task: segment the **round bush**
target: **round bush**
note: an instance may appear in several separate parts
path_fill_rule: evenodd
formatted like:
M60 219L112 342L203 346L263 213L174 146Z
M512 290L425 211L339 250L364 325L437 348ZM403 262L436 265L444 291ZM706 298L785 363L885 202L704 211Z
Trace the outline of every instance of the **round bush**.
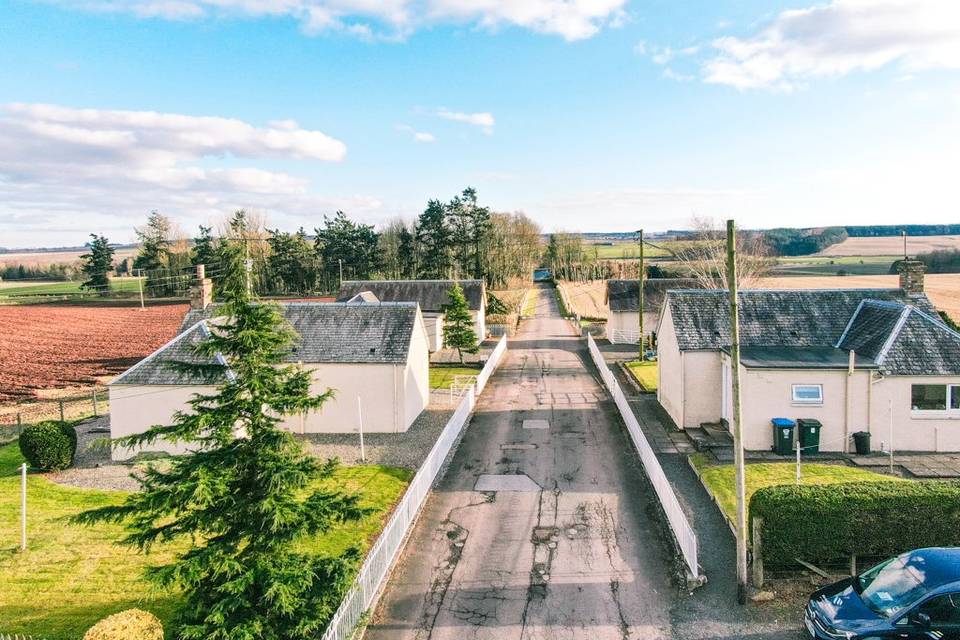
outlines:
M104 618L88 630L83 637L83 640L163 640L164 636L162 625L158 618L151 613L138 609L129 609Z
M31 467L45 471L66 469L71 465L77 448L77 434L73 426L50 422L45 422L29 426L19 436L19 447L22 454Z

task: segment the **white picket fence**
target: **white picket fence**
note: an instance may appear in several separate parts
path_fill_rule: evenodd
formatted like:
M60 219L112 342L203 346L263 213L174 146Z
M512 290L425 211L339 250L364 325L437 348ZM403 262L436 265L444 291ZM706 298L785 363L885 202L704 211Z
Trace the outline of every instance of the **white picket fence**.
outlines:
M608 367L592 336L587 336L590 354L605 384L613 397L634 444L639 453L643 466L666 516L668 523L680 549L687 566L695 579L700 576L698 560L698 540L684 513L674 492L652 448L645 437L633 412L622 390L613 373Z
M44 640L41 638L30 635L20 634L8 634L0 633L0 640Z
M450 452L468 421L475 405L476 399L499 364L506 349L506 337L502 337L488 359L482 371L477 377L476 387L471 386L464 394L456 410L444 428L434 446L417 472L378 539L370 550L355 580L322 636L322 640L346 640L351 638L364 615L374 605L393 564L402 550L406 537Z

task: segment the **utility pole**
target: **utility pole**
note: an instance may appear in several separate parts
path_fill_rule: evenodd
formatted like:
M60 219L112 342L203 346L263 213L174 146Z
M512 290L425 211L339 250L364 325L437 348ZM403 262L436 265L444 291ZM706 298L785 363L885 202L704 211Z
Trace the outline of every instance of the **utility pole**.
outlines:
M727 221L727 263L729 290L729 307L731 346L730 352L732 375L733 427L735 464L737 520L736 525L737 596L740 605L746 604L747 586L747 538L745 492L745 473L741 418L740 357L738 300L737 283L735 222L731 219Z
M145 309L144 301L143 282L143 269L133 271L139 271L140 275L137 276L141 309L141 311Z
M645 271L644 262L644 250L643 229L638 230L639 240L639 260L638 283L638 298L639 302L638 306L639 316L639 358L642 362L644 358L644 275Z

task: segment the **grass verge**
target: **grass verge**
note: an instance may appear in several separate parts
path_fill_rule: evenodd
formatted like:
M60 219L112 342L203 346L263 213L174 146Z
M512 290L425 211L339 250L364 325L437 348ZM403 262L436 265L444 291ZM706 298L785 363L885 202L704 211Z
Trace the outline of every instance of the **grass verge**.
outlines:
M637 360L624 363L627 369L630 373L643 389L649 392L656 392L658 385L658 365L657 361L644 361Z
M731 522L736 521L736 498L734 466L711 464L705 454L699 453L690 456L690 460L700 475L703 482L716 499L726 518ZM864 469L837 464L801 463L801 485L819 485L849 482L862 482L900 480L907 482L911 480L876 473ZM796 483L796 466L792 463L759 463L746 465L746 500L748 505L752 494L763 487Z
M523 307L520 314L525 317L531 317L535 315L539 293L539 288L531 288L525 299Z
M40 475L28 476L28 551L19 554L19 480L17 468L23 461L16 443L0 447L0 532L0 573L3 577L0 592L0 633L31 634L51 640L76 640L100 618L134 606L153 612L166 624L172 619L179 598L176 593L156 593L140 578L145 567L169 561L176 552L186 549L182 544L158 546L147 555L114 543L122 536L122 528L115 525L79 526L66 523L66 519L83 510L121 502L127 493L80 489L58 485ZM319 554L337 554L356 542L366 550L381 529L393 505L401 497L412 475L411 471L374 465L341 467L326 484L362 493L363 503L376 511L360 522L339 526L322 536L304 542L307 549Z
M481 370L479 367L462 366L431 366L429 370L429 381L431 389L449 389L458 375L471 376L477 376Z

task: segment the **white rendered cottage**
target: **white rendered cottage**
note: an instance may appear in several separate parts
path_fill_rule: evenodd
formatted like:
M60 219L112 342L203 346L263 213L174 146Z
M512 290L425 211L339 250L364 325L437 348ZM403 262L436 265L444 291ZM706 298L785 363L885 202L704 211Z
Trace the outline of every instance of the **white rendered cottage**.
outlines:
M285 361L301 365L312 372L314 394L334 389L336 395L318 411L288 418L283 426L295 433L351 433L359 431L358 397L362 403L363 432L405 432L429 402L429 379L427 339L422 314L415 302L401 303L285 303L280 305L283 315L300 337ZM176 410L190 410L186 402L198 393L210 393L217 383L200 380L170 368L169 361L196 361L192 347L209 334L218 317L218 305L213 305L201 310L192 310L187 315L178 336L109 383L111 437L116 438L142 432L152 426L169 424ZM183 453L190 446L159 442L144 450ZM127 459L138 452L115 448L113 459Z

